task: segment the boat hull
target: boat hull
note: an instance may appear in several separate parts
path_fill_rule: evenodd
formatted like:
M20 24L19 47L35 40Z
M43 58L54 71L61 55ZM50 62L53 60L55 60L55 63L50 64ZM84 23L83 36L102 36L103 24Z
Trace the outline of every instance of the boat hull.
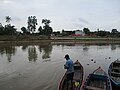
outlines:
M86 80L83 86L83 90L112 90L112 88L110 80L107 74L100 68L96 69L93 73L89 74L89 75Z
M108 74L110 78L113 85L117 86L117 87L120 87L120 72L119 73L115 73L114 70L120 71L120 61L118 62L118 60L115 61L111 63L108 70ZM116 68L116 67L119 66L119 68ZM117 65L117 66L114 65ZM118 80L119 77L119 80ZM118 62L118 63L117 62ZM117 64L116 64L117 63ZM118 70L119 69L119 70ZM114 72L114 73L113 72Z
M73 83L73 89L71 90L80 90L82 85L83 85L83 77L84 73L83 66L79 63L81 62L76 61L74 64L74 73L73 80L72 85ZM58 86L58 90L67 90L67 83L69 84L68 89L69 90L70 90L71 86L71 82L70 84L69 81L67 81L67 73L65 73L60 81Z

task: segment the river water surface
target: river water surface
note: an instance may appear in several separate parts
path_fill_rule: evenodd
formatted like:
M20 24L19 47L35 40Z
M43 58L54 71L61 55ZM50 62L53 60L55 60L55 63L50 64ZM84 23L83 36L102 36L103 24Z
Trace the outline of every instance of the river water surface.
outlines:
M9 45L11 44L2 45L1 43L0 48L0 90L57 90L58 85L59 81L64 73L65 71L63 67L63 66L65 62L64 56L65 54L69 54L71 59L73 59L73 61L76 61L77 59L80 61L84 68L85 74L85 78L90 73L100 66L107 72L108 70L108 68L111 62L115 61L116 59L120 59L120 45L116 44L99 44L95 45L91 44L87 44L67 43L43 43L42 44L34 45Z

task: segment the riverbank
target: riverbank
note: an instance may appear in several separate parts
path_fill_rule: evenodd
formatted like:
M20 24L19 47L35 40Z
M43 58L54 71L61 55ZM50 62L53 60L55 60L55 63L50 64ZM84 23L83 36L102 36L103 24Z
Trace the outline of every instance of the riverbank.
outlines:
M71 43L69 42L75 43L73 42L78 43L91 43L95 44L100 43L107 43L120 44L120 38L105 38L95 37L97 38L93 37L95 38L91 37L52 37L49 39L45 37L35 36L23 36L25 37L21 36L23 37L18 36L20 37L12 36L0 36L0 41L1 45L3 42L4 44L7 43L13 43L22 44L27 43L25 44L30 43L36 44L39 43L37 44L42 43L50 42L59 43Z

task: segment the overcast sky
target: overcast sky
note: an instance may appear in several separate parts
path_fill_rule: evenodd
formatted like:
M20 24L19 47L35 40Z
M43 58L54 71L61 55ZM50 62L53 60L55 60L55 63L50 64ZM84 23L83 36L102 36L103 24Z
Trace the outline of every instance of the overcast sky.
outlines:
M51 20L51 22L50 26L56 31L64 29L65 30L74 30L78 29L82 30L85 27L89 28L91 31L95 31L99 28L101 30L111 31L114 27L115 28L119 31L120 31L120 0L0 0L0 24L1 22L4 26L5 24L5 16L10 16L12 20L11 23L16 26L17 29L19 29L24 26L27 27L27 20L28 16L35 15L38 20L38 26L42 25L41 20L45 18Z

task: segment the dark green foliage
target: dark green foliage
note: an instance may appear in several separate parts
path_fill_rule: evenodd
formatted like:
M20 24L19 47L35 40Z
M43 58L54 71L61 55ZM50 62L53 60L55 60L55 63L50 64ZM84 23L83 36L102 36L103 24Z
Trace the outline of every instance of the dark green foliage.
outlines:
M0 35L3 35L4 34L3 29L4 31L4 28L0 22Z
M120 32L117 31L117 29L112 29L111 32L111 37L120 37Z
M23 33L23 34L27 34L28 32L26 28L24 27L21 28L21 29Z
M117 29L112 29L111 33L114 34L118 33Z
M9 23L7 26L6 24L3 31L5 35L15 35L16 34L16 30L15 26L11 26Z
M11 26L10 24L6 25L4 26L6 27L1 27L0 25L0 35L16 35L17 31L16 33L16 29L15 26Z
M51 27L48 25L52 22L50 20L46 19L42 19L42 23L44 24L43 29L42 31L44 32L42 32L45 36L46 34L49 38L50 37L53 31L52 27Z
M59 36L60 35L60 31L56 31L58 32L53 32L54 36Z
M37 21L36 16L29 16L28 19L28 23L27 21L28 25L28 28L29 32L34 33L36 29Z
M11 18L10 16L6 16L5 18L7 23L9 23L3 27L1 23L0 24L0 35L15 35L17 33L16 30L15 26L10 24Z
M106 31L104 31L100 30L102 31L97 31L96 34L97 36L104 37L109 37L110 36L110 32Z
M90 30L87 28L85 28L83 29L84 33L89 35L90 34Z
M66 31L62 30L62 36L68 36L76 33L74 32L76 31Z
M52 28L48 26L45 26L43 27L44 35L50 36L53 30Z
M42 23L46 24L44 25L46 26L50 26L48 25L52 22L50 20L46 19L42 19Z
M41 26L38 28L38 31L41 36L42 34L43 36L43 30Z

